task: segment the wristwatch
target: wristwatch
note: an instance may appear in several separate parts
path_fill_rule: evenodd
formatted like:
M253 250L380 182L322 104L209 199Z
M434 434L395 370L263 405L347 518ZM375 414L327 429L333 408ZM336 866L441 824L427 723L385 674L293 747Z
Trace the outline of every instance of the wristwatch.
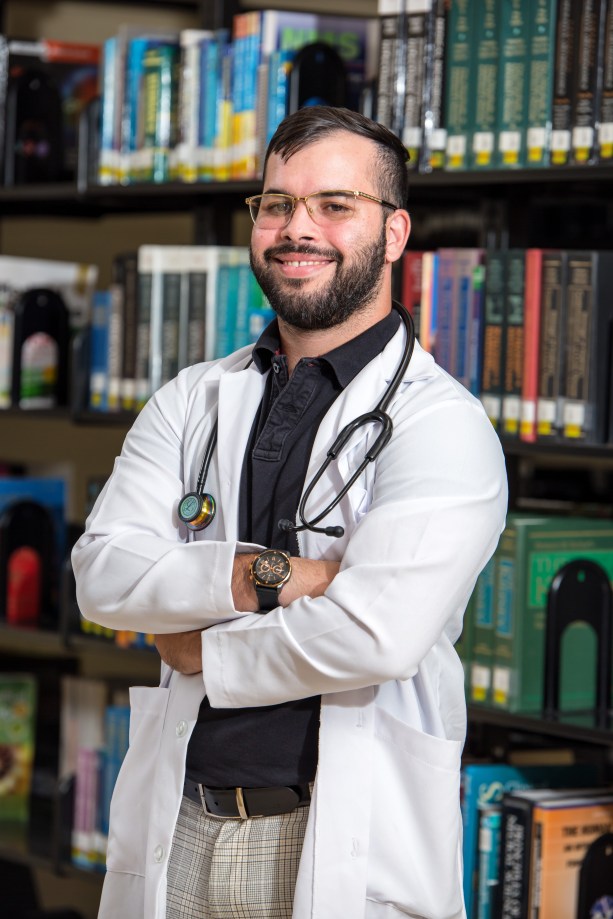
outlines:
M250 570L259 604L259 611L268 612L279 605L278 595L282 586L287 582L291 575L291 565L290 556L282 550L266 549L259 554L251 563Z

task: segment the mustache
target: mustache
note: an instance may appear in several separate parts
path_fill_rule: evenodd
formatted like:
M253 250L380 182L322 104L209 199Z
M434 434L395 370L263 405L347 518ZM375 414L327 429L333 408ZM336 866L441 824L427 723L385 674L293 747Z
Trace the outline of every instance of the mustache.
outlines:
M336 250L332 249L320 249L314 246L306 245L299 245L287 243L266 249L263 254L264 261L268 262L282 255L298 255L313 256L333 260L341 264L343 259L342 255Z

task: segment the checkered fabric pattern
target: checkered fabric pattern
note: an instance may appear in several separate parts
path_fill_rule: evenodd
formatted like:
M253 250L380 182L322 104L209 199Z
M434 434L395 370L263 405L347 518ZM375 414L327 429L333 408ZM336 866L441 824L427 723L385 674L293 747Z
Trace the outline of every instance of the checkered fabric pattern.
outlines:
M168 866L167 919L291 919L293 895L309 810L307 805L287 814L244 820L233 819L225 820L207 816L201 807L184 797L181 805Z

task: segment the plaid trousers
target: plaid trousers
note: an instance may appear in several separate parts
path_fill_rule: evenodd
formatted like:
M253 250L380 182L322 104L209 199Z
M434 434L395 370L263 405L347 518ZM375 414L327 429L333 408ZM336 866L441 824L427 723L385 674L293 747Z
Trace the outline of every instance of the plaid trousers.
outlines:
M291 919L294 890L309 810L308 805L287 814L243 820L235 819L219 819L206 815L199 805L184 797L181 805L168 867L167 906L166 919Z

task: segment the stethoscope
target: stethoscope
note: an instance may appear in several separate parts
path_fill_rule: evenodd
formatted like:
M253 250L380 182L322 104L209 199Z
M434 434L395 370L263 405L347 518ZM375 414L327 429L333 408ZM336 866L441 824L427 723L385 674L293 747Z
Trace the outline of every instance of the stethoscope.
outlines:
M283 518L278 523L278 528L286 532L300 532L306 529L337 538L344 536L344 528L340 526L317 526L342 500L370 462L377 458L392 436L393 423L387 409L403 378L412 356L415 343L415 330L412 318L406 309L393 301L393 306L399 314L405 326L406 338L402 355L395 373L382 397L374 409L357 417L343 428L327 452L325 459L304 492L298 509L299 525ZM306 519L306 505L315 487L329 466L357 430L369 423L378 423L381 428L372 446L365 455L361 463L333 500L315 517L310 521ZM216 516L216 502L212 495L204 491L210 465L217 441L218 423L217 418L210 433L204 453L195 491L187 493L179 502L178 511L179 518L189 530L196 531L206 528Z

